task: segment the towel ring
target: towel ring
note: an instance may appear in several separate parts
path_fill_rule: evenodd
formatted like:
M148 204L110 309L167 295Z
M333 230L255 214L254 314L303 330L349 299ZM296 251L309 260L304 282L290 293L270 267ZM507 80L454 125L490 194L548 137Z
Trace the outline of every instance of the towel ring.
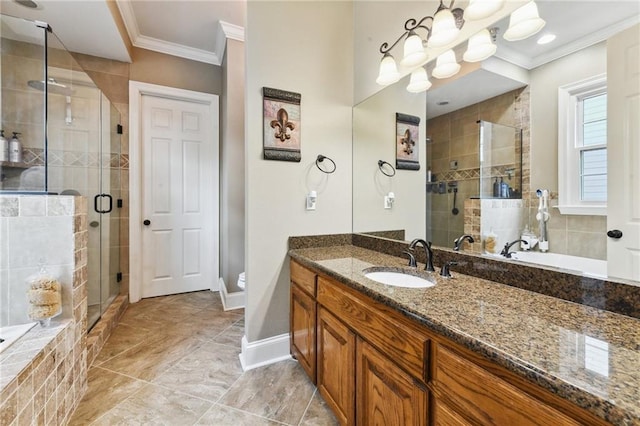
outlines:
M331 174L335 172L336 170L336 165L334 161L330 158L323 155L318 155L315 163L318 169L322 172L327 174ZM325 159L331 162L331 163L333 167L331 170L324 170L326 169L321 168L319 163L322 163Z
M379 170L386 176L391 177L395 176L396 172L396 169L389 163L385 161L379 159L378 164ZM388 166L391 170L392 171L388 173L388 172L384 170L384 165Z

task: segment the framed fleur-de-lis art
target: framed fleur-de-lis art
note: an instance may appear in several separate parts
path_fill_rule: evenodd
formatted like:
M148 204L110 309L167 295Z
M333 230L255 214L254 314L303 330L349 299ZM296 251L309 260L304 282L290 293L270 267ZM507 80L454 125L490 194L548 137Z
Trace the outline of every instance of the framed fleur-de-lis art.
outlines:
M263 87L263 159L299 162L301 161L301 113L300 108L301 94L267 87Z
M396 169L419 170L420 168L418 152L419 144L419 128L420 118L415 116L400 113L396 113Z

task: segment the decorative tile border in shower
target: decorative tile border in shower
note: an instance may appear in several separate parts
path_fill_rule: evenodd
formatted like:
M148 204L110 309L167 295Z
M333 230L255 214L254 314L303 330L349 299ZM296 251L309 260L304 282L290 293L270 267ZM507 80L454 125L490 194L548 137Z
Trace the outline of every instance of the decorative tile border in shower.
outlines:
M473 169L451 170L453 171L444 172L438 180L441 181L455 181L479 179L480 177L480 168L473 168ZM514 165L503 165L499 166L495 166L490 168L487 168L486 173L493 177L498 176L507 176L514 173Z
M96 167L129 169L129 156L126 154L108 153L101 156L97 153L71 151L49 150L48 155L48 163L50 166L71 167ZM23 153L24 164L34 166L44 165L44 150L36 148L24 148Z

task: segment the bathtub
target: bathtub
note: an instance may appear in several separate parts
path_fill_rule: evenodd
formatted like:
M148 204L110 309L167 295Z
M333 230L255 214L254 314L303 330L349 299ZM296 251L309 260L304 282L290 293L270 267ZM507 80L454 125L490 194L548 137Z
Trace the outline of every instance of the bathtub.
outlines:
M32 323L4 327L0 328L0 339L2 339L2 342L0 342L0 354L5 350L13 343L17 340L37 324L36 322Z
M524 262L553 267L576 272L582 275L598 278L607 278L607 262L603 260L599 260L555 253L546 253L534 251L518 251L512 253L512 259Z

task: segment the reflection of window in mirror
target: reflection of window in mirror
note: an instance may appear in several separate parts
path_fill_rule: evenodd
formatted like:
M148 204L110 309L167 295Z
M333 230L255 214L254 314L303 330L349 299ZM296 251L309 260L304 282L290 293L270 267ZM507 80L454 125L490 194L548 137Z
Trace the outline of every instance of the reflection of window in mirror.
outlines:
M559 197L559 209L562 214L575 214L606 215L607 187L607 99L606 74L559 87L559 110L558 123L559 165L558 169Z

